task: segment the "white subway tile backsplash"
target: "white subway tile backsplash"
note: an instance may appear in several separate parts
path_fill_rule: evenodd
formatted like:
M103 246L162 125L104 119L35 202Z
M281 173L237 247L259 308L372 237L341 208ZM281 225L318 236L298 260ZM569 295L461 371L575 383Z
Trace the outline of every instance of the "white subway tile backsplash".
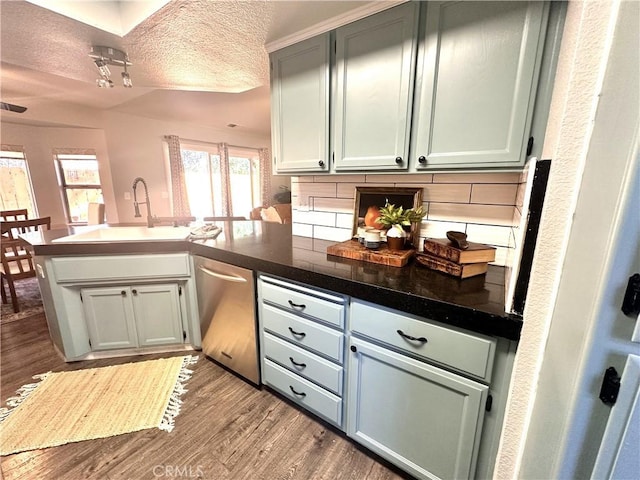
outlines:
M324 212L310 211L306 212L302 211L296 211L294 214L292 211L292 220L297 223L316 225L335 226L336 222L336 214L332 212Z
M314 177L304 176L295 176L291 177L291 184L298 183L309 183L313 182Z
M424 237L444 238L448 230L465 231L470 240L499 246L495 264L507 262L508 252L514 248L509 243L511 227L517 224L519 215L514 206L525 186L519 172L489 172L485 173L387 174L346 175L301 177L292 177L293 232L304 237L314 238L314 251L325 252L328 245L351 238L356 187L360 186L423 188L423 206L429 212L420 228L420 243Z
M313 225L297 223L295 221L295 211L293 211L292 234L293 235L307 237L313 237Z
M366 181L366 175L336 175L331 177L331 181L338 183L345 183L364 184ZM325 176L312 176L314 182L327 182L327 177Z
M473 184L471 190L471 203L478 204L508 205L512 206L515 204L518 185L516 184Z
M446 238L446 231L460 231L464 233L466 229L466 224L457 222L435 221L423 221L421 225L420 236L424 238Z
M511 227L487 225L469 224L468 223L466 232L468 241L479 243L483 243L491 245L508 247L511 235Z
M454 221L466 223L477 223L495 225L511 226L513 218L513 206L489 205L461 204L447 203L431 203L429 207L428 219L433 220L450 221Z
M343 214L337 213L336 216L336 221L335 226L341 228L347 228L351 229L353 228L354 220L354 216L351 212L351 214Z
M337 183L337 190L336 197L340 198L344 198L355 199L355 193L356 187L363 184L353 183Z
M472 185L468 184L431 184L424 187L423 196L423 201L434 202L467 203L469 203Z
M313 208L316 211L326 211L340 213L346 213L353 214L355 205L353 199L343 198L332 198L314 197Z
M366 183L377 183L396 184L403 187L408 183L421 185L431 183L433 178L433 174L405 174L401 175L393 174L381 174L377 175L366 175Z
M352 229L335 228L323 226L315 225L313 228L313 237L318 239L331 240L335 242L340 242L351 239Z
M520 182L520 172L489 172L487 173L437 173L433 175L433 183L467 183L471 184L484 183L512 183L516 184Z

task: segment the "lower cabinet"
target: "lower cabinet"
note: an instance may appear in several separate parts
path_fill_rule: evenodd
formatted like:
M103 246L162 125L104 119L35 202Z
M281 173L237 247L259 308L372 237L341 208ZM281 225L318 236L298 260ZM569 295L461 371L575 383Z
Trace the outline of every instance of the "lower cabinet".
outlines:
M347 418L347 434L368 448L417 477L433 479L440 478L460 479L473 477L488 389L485 385L357 338L351 338L348 365L349 372Z
M345 297L262 275L258 281L260 337L262 357L262 382L291 400L339 428L344 430L343 401L344 320L345 306Z
M454 479L491 478L500 435L516 344L507 340L461 329L367 302L260 275L258 293L262 371L262 382L302 407L345 431L349 437L416 478L425 479Z
M177 284L160 284L154 285L119 286L94 288L83 288L80 292L83 305L91 350L106 350L123 348L144 347L182 343L186 335L182 327L179 296L180 288Z
M39 283L52 342L68 362L90 358L99 351L101 357L121 354L127 349L136 354L163 349L181 350L189 346L196 349L201 348L201 336L192 259L188 252L154 254L90 255L39 257L35 259L39 267Z

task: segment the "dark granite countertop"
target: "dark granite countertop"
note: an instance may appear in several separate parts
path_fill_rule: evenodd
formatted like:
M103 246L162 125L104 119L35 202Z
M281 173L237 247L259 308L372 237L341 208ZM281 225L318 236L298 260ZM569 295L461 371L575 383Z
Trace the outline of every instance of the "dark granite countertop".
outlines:
M289 225L264 222L237 221L217 223L224 231L214 240L168 241L141 241L121 243L51 243L54 239L74 233L72 228L31 233L24 237L30 244L35 254L44 256L75 255L187 252L194 254L333 291L451 325L512 340L518 340L522 326L522 317L504 312L504 267L490 266L486 275L460 280L418 265L413 262L402 268L386 266L327 255L326 247L336 242L293 236Z

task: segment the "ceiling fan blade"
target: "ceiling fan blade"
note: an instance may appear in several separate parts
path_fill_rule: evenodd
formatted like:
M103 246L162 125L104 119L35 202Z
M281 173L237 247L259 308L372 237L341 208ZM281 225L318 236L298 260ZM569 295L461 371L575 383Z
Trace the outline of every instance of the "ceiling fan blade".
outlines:
M11 104L3 102L0 102L0 109L14 112L19 113L24 113L27 109L27 107Z

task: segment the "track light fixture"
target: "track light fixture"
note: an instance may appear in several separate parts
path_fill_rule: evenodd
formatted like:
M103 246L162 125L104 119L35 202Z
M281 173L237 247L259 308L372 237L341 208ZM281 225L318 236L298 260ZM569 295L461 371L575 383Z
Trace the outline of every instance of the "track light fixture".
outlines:
M101 46L92 46L89 55L93 59L95 64L98 69L100 76L96 81L96 85L101 88L113 88L115 83L110 79L111 73L108 65L121 67L125 70L121 74L124 87L129 88L133 86L131 78L128 72L127 67L132 65L129 61L127 54L120 50L109 47Z

